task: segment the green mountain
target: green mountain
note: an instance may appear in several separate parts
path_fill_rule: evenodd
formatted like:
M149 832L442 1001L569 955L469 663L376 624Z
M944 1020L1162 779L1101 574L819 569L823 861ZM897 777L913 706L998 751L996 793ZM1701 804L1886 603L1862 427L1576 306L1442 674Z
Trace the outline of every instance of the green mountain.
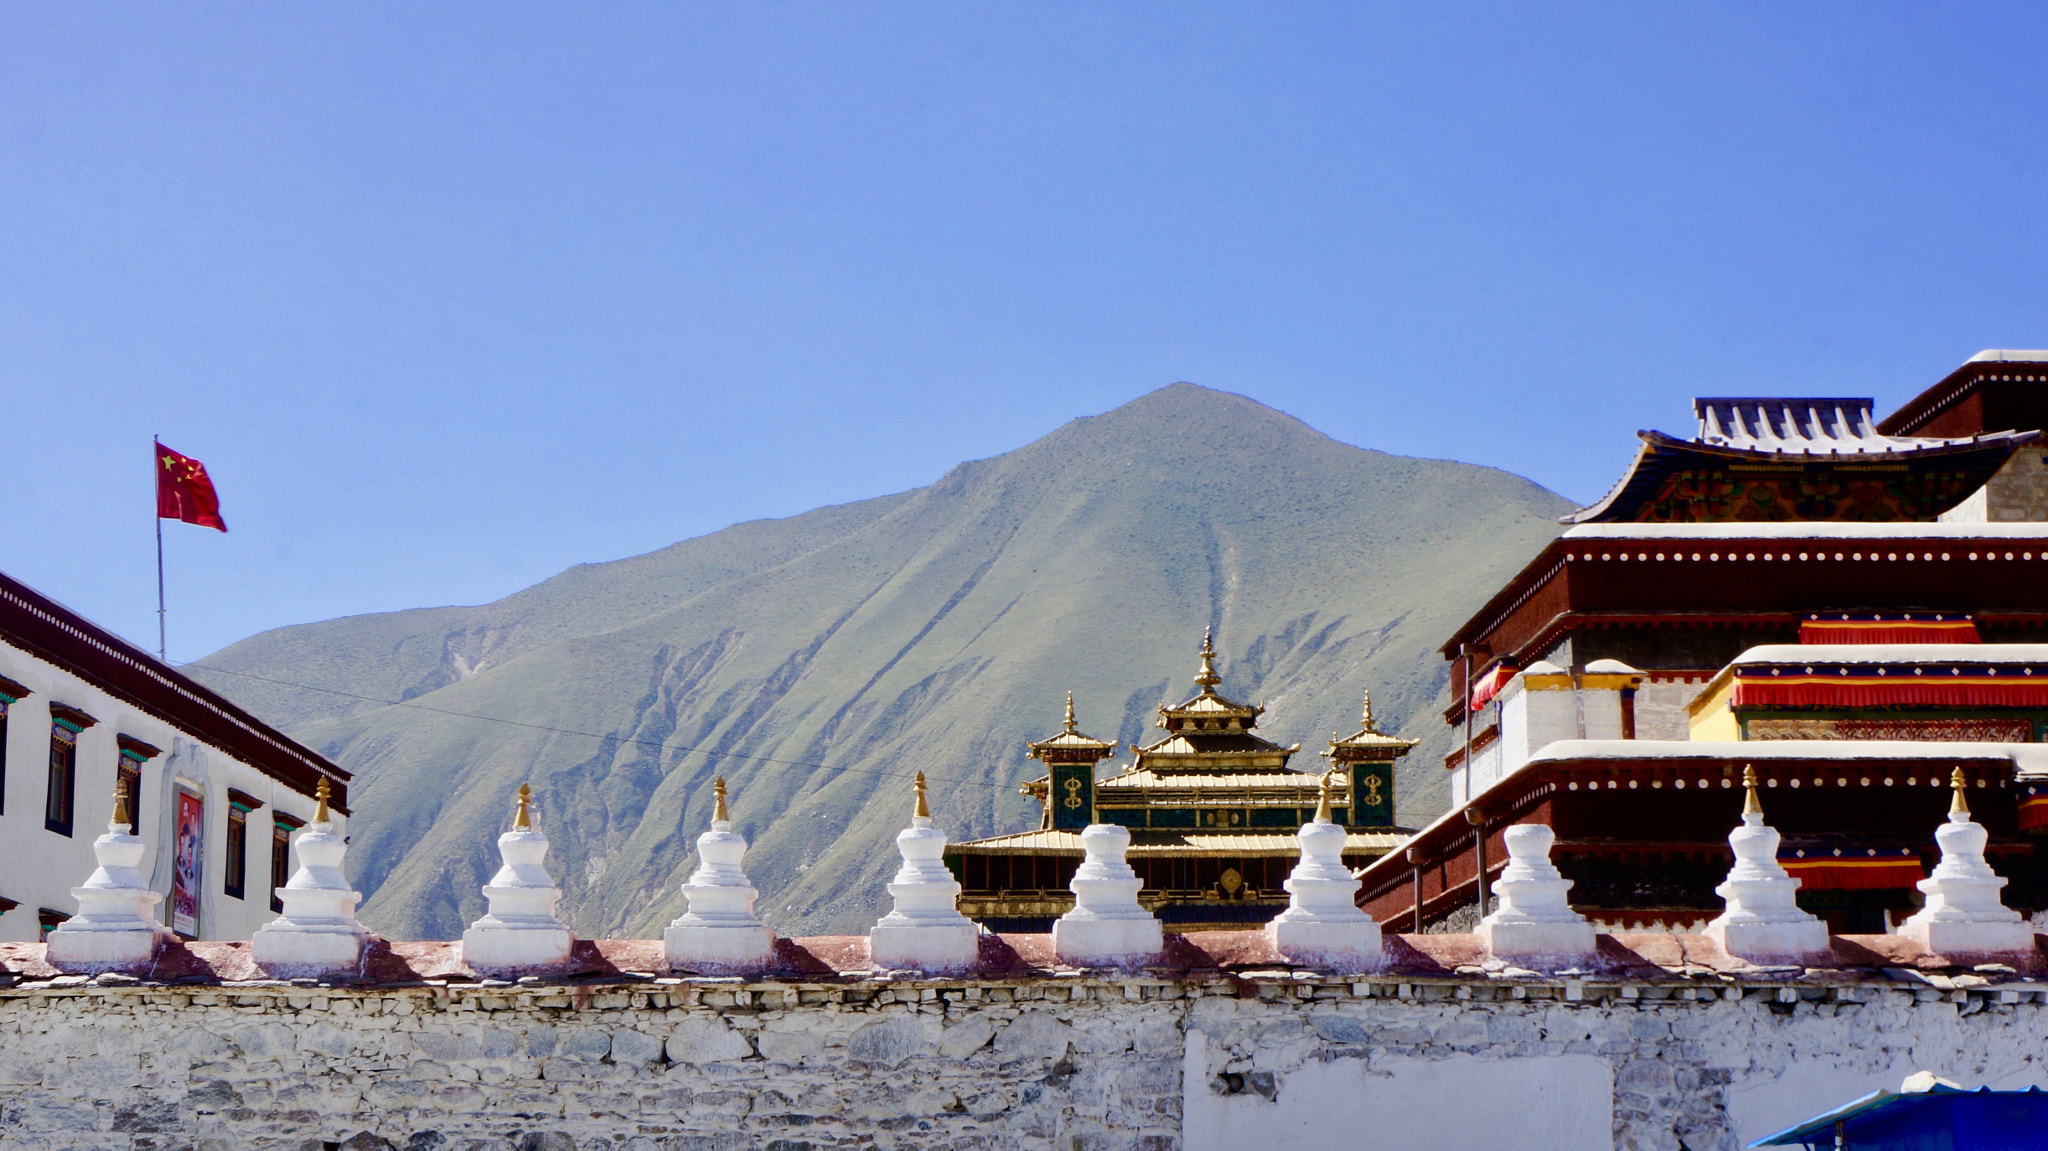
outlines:
M1130 743L1152 739L1154 708L1189 694L1203 628L1214 627L1227 693L1265 703L1264 733L1303 746L1296 765L1312 769L1328 735L1353 724L1365 689L1386 725L1425 742L1406 762L1398 794L1401 821L1414 827L1444 809L1444 666L1434 647L1552 534L1567 502L1523 479L1491 468L1362 451L1243 397L1177 383L996 458L961 464L924 489L726 529L633 559L578 567L495 603L349 618L264 632L207 658L199 676L354 771L351 863L367 923L393 938L451 938L476 916L518 783L532 781L566 908L580 934L650 936L684 908L678 891L710 813L713 776L726 775L764 917L785 934L864 931L884 906L916 769L927 773L937 821L957 840L1033 826L1038 814L1016 785L1037 773L1023 745L1056 729L1066 690L1074 690L1084 731Z

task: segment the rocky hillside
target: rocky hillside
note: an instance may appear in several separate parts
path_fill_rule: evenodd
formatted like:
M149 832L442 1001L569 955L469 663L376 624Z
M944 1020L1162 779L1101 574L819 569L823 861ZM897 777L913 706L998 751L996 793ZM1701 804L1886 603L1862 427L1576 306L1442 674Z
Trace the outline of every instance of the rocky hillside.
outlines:
M1352 723L1365 688L1383 721L1426 742L1407 763L1400 794L1402 822L1415 826L1443 809L1443 666L1435 645L1552 534L1566 502L1521 478L1484 467L1395 456L1346 446L1246 398L1179 383L1097 417L1079 419L1012 453L958 466L928 488L778 520L744 523L640 557L580 567L495 603L349 618L264 632L205 659L194 672L356 772L351 862L369 924L395 938L453 937L476 914L518 783L532 781L573 925L584 935L651 934L683 908L677 891L709 814L713 776L727 776L765 918L786 934L863 930L877 913L918 768L930 777L935 815L956 839L1016 830L1037 819L1015 786L1035 772L1023 745L1056 729L1065 691L1074 690L1085 731L1130 742L1151 739L1154 708L1189 693L1203 627L1214 626L1227 693L1267 704L1266 733L1305 746L1296 764L1308 768L1329 734Z

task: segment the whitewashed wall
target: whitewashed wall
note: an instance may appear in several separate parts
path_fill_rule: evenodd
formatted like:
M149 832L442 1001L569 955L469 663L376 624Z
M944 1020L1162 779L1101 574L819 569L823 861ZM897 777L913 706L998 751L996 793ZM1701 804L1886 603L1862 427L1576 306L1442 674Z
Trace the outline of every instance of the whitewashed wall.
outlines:
M0 1148L289 1147L528 1149L1059 1147L1135 1151L1334 1148L1726 1151L1924 1068L1968 1085L2047 1086L2038 1057L2048 1033L2043 991L1917 984L1674 988L1444 982L1220 979L1037 979L1000 982L753 984L643 980L611 986L415 986L410 988L22 986L0 991Z
M0 675L21 683L34 693L10 707L7 731L4 813L0 813L0 895L20 903L15 910L0 916L0 942L35 941L39 907L75 913L71 889L84 881L95 867L91 845L111 820L118 758L117 735L127 735L163 750L142 766L138 832L151 848L140 867L154 890L164 893L166 917L171 887L174 789L183 785L204 800L203 879L199 939L245 939L276 914L269 907L272 812L279 810L303 820L311 817L315 802L218 749L202 745L150 714L33 655L0 642ZM77 708L98 721L78 738L76 805L71 837L45 829L51 720L49 706L53 701ZM240 900L224 895L228 796L230 787L265 802L250 815L245 894Z

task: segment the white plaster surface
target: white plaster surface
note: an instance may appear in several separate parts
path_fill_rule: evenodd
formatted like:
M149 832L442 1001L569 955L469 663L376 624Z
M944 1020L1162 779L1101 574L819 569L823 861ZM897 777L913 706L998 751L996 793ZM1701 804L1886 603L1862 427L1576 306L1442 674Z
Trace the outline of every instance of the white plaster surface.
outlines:
M896 843L903 862L888 888L895 906L869 932L871 958L878 967L936 972L960 970L972 965L978 949L978 928L956 909L961 887L941 861L947 840L944 832L933 826L930 816L913 816L912 826L899 833Z
M1569 907L1567 896L1573 882L1563 878L1549 858L1555 832L1546 824L1527 823L1508 827L1503 836L1511 860L1493 886L1502 905L1480 922L1476 932L1494 958L1571 963L1592 955L1595 945L1592 923Z
M1718 980L1697 981L1713 998L1675 998L1668 990L1522 980L1420 985L1391 974L1368 979L1260 981L1252 999L1235 980L1129 978L917 981L832 985L725 981L377 988L91 984L0 986L0 1148L270 1147L338 1143L358 1148L754 1148L782 1140L907 1148L1100 1148L1106 1151L1467 1147L1725 1151L1923 1068L1968 1086L2045 1086L2038 1054L2048 1043L2048 1007L2031 993L1898 982L1875 985L1765 981L1725 998Z
M747 840L731 829L730 820L716 820L697 842L700 864L682 887L689 909L670 924L664 933L665 956L670 966L707 971L758 971L773 955L774 933L753 914L758 893L741 868Z
M1726 880L1714 889L1724 900L1724 912L1708 923L1706 931L1731 955L1759 963L1792 962L1827 953L1829 942L1825 923L1795 906L1799 883L1776 860L1781 834L1764 823L1761 812L1747 811L1728 839L1736 859Z
M1159 919L1136 902L1142 883L1126 860L1130 831L1116 824L1094 824L1080 833L1086 855L1069 884L1076 898L1075 907L1054 921L1052 934L1055 952L1063 961L1081 966L1134 964L1159 953L1163 945L1163 929Z
M1341 854L1347 838L1344 828L1321 818L1304 825L1297 833L1301 856L1282 886L1290 893L1290 905L1267 926L1267 935L1281 954L1296 962L1350 971L1364 970L1382 960L1381 927L1353 902L1361 883L1342 862Z
M470 925L463 935L463 960L480 971L519 971L559 966L569 959L575 938L554 912L561 894L544 868L544 859L549 845L545 835L536 829L506 831L497 841L504 864L482 891L488 902L488 913Z
M313 822L292 843L302 865L279 892L285 911L252 935L252 955L258 965L273 976L296 977L358 968L370 934L355 918L354 911L362 896L350 886L341 869L348 845L330 822Z
M2033 951L2034 931L2017 912L2003 906L2000 894L2008 881L1994 873L1983 855L1989 833L1964 812L1953 812L1935 834L1943 857L1930 876L1916 885L1926 898L1925 906L1900 925L1898 933L1919 942L1929 950L1946 956L1999 954Z
M136 867L145 852L145 843L121 826L110 825L106 833L95 839L93 847L99 865L81 886L72 890L79 912L49 936L47 955L52 964L69 971L98 971L139 968L150 961L164 932L149 913L164 897L149 889Z
M1514 1061L1455 1054L1436 1060L1389 1056L1309 1063L1285 1076L1271 1101L1255 1092L1224 1095L1211 1090L1213 1056L1207 1038L1197 1030L1189 1035L1184 1060L1183 1147L1188 1151L1242 1151L1247 1148L1385 1149L1389 1151L1459 1151L1487 1147L1535 1151L1610 1151L1613 1075L1605 1061L1587 1054Z

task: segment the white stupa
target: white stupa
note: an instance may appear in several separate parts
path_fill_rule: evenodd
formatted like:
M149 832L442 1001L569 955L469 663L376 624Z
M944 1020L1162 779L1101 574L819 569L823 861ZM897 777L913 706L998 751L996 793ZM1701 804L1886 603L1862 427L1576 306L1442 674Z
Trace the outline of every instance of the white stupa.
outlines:
M1546 824L1526 823L1507 827L1503 837L1511 860L1491 889L1501 899L1499 908L1483 918L1476 931L1492 957L1526 962L1541 959L1565 962L1587 958L1595 953L1595 931L1590 922L1570 908L1566 895L1574 883L1562 877L1548 856L1554 840L1554 830Z
M503 865L482 890L489 904L487 913L468 927L463 936L463 960L478 972L507 972L561 967L569 960L575 937L555 915L560 893L542 864L549 847L548 839L531 823L531 786L521 783L513 828L497 838Z
M300 866L278 893L284 912L252 934L252 955L257 965L273 976L294 977L348 972L358 969L371 933L356 920L354 911L362 896L353 890L340 869L347 851L346 839L335 833L329 809L330 785L325 776L318 782L314 820L293 842Z
M2035 946L2033 930L2017 912L2003 906L2000 893L2007 881L1992 870L1983 856L1989 833L1971 818L1964 792L1966 781L1960 766L1952 773L1953 800L1947 823L1935 831L1942 858L1930 876L1916 885L1926 897L1924 907L1899 925L1898 934L1918 942L1929 951L1941 955L1990 955L2032 951Z
M1381 957L1381 931L1379 925L1353 902L1361 883L1342 862L1346 830L1332 821L1330 780L1327 774L1322 778L1318 808L1312 821L1299 828L1300 860L1282 885L1290 893L1290 905L1265 928L1269 939L1278 951L1291 961L1354 971L1378 964Z
M1085 856L1068 886L1076 898L1075 907L1054 921L1052 932L1055 953L1061 961L1078 966L1136 966L1158 954L1163 946L1163 929L1159 920L1136 901L1142 882L1126 860L1130 837L1128 829L1114 824L1092 824L1080 832Z
M1745 766L1744 783L1747 792L1742 825L1733 830L1728 838L1736 860L1727 878L1715 891L1724 898L1725 909L1705 930L1729 955L1759 963L1795 963L1830 952L1826 923L1797 908L1795 898L1799 883L1776 860L1781 835L1765 824L1757 790L1757 776L1753 766Z
M82 887L71 889L80 911L47 936L46 958L54 966L66 972L100 972L138 968L149 965L166 933L151 912L164 896L149 889L137 866L146 850L145 842L129 832L129 798L124 784L116 788L114 812L106 833L93 842L97 866Z
M932 826L922 771L915 778L916 797L912 825L897 835L896 843L903 862L888 888L895 905L869 932L871 959L878 968L913 969L932 972L965 970L973 965L978 955L978 928L956 909L961 886L943 864L942 855L947 841L944 832Z
M753 910L758 893L740 866L748 844L744 838L731 830L725 781L719 776L714 785L715 807L710 829L696 840L701 863L681 889L689 903L687 912L671 922L664 933L665 956L670 967L709 972L756 971L768 966L773 956L774 933L756 917Z

